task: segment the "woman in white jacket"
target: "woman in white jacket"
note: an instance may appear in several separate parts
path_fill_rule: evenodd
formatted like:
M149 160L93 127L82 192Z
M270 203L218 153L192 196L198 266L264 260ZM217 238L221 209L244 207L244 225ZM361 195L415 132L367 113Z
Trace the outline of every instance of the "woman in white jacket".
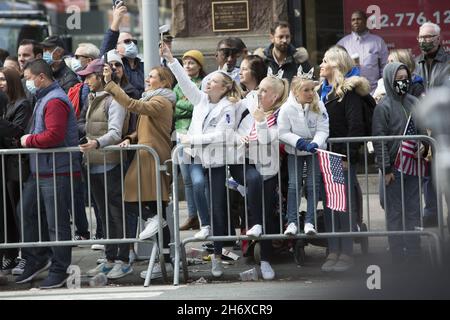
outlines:
M211 233L211 226L207 199L205 193L205 188L207 181L205 168L210 168L211 176L210 186L212 197L213 236L225 236L226 222L226 200L225 185L226 177L224 144L233 138L235 123L235 103L241 98L241 91L239 87L225 72L217 71L210 75L203 92L192 82L179 62L173 56L168 46L162 43L161 54L169 62L168 66L176 78L181 89L186 97L194 106L192 118L187 134L179 134L178 137L181 143L193 145L193 148L184 148L184 152L188 154L189 169L194 191L194 199L201 221L201 230L194 236L199 239L206 239ZM212 261L212 273L214 277L220 277L223 273L223 267L221 261L223 243L219 241L214 241L214 255ZM204 147L207 143L212 145Z
M314 227L314 218L315 210L319 197L320 187L322 180L317 157L311 155L317 148L326 149L326 140L329 134L329 125L327 112L325 107L314 90L315 86L314 82L305 76L298 76L292 81L290 94L288 100L281 108L278 121L280 140L286 143L285 149L288 154L288 170L289 176L287 205L288 225L284 234L296 235L298 228L298 209L300 205L303 167L306 161L307 167L307 211L305 221L304 230L305 234L312 235L317 233Z
M276 234L276 222L274 218L275 202L274 193L276 189L279 166L279 146L277 120L279 108L287 99L289 92L289 84L286 79L281 79L271 75L262 80L257 91L257 99L246 99L248 114L239 125L236 132L236 137L243 145L248 147L244 164L230 166L230 173L237 182L244 186L244 174L247 188L248 218L248 227L252 227L246 232L246 236L259 237L263 231L263 220L265 224L265 234ZM269 262L272 249L272 240L261 241L261 274L266 281L274 278L275 274Z

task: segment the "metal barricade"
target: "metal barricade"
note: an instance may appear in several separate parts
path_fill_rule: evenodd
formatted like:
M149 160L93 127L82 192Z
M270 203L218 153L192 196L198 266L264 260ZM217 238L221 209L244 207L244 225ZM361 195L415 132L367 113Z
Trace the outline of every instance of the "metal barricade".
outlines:
M363 162L366 191L364 205L360 218L367 221L367 230L354 230L353 215L357 214L357 208L352 207L351 200L348 209L349 215L349 225L353 229L349 232L337 232L334 228L334 214L331 214L332 224L332 232L320 232L311 236L299 232L292 236L283 234L283 209L281 189L282 183L288 183L282 180L280 170L277 175L278 187L279 233L268 234L263 231L260 237L251 237L244 235L231 235L231 224L229 194L228 187L226 196L228 209L226 218L228 226L227 234L222 236L213 235L201 240L191 237L182 239L179 228L180 211L178 189L178 169L179 161L177 160L183 146L178 144L172 152L173 172L174 231L175 253L174 276L174 285L179 285L180 261L182 262L184 282L188 280L188 272L185 245L191 242L251 240L301 239L305 240L318 239L345 238L366 239L370 237L415 236L424 236L430 238L430 255L432 251L431 243L435 244L434 257L431 255L434 265L442 266L442 249L441 244L444 238L444 232L441 188L437 184L438 216L438 233L423 228L422 192L421 190L422 178L419 173L418 181L419 185L420 225L413 230L407 230L406 225L404 185L404 173L400 172L402 196L402 230L388 230L387 221L385 221L385 229L371 223L371 216L369 202L368 154L367 147L368 142L377 143L391 141L415 140L425 142L431 146L432 150L436 152L435 140L427 136L386 136L382 137L333 138L328 140L332 151L335 144L346 144L347 156L350 160L350 145L358 143L363 145L364 153L364 158ZM244 198L245 208L245 218L246 230L249 229L247 208L248 204L247 193ZM317 212L316 201L314 201L314 220L317 227ZM313 198L316 199L315 186L318 182L313 178ZM263 207L263 228L265 228L264 199L264 194L262 199ZM230 164L225 162L226 180L229 178L228 168ZM352 191L348 183L348 199L352 199ZM211 179L211 167L205 169L206 174ZM296 185L297 205L299 202L298 180ZM349 180L352 163L348 160L349 166L347 172ZM214 200L210 187L209 191L210 203ZM244 178L243 188L247 191L247 183ZM388 152L383 145L382 152ZM304 169L298 168L296 163L295 171ZM298 220L297 226L300 231L300 224ZM209 209L211 215L212 209L210 204ZM384 173L384 163L381 171ZM404 152L400 151L401 158ZM315 169L313 165L313 177ZM313 154L312 159L317 156ZM419 157L419 166L421 161Z
M154 243L149 262L147 275L144 286L148 286L155 261L158 251L164 281L167 282L167 275L164 265L164 253L169 251L163 248L163 219L162 214L163 210L161 176L166 170L166 164L160 164L160 158L155 150L145 145L131 145L127 147L110 146L96 150L103 153L103 169L107 168L106 152L120 152L120 162L112 166L120 165L120 181L114 181L114 185L120 188L121 220L123 224L120 226L122 237L118 238L111 238L109 208L109 197L112 191L108 190L107 177L107 170L97 174L103 174L104 182L105 214L106 220L104 233L105 239L85 240L75 240L75 203L77 196L74 191L74 187L82 175L81 168L81 155L79 147L49 149L0 149L1 165L1 180L3 203L2 217L4 229L3 239L0 240L0 249L21 248L55 247L100 244L126 244L150 241ZM158 234L149 239L139 240L137 231L136 236L131 236L127 229L127 210L124 198L124 186L126 151L135 150L135 157L137 164L137 178L136 187L138 195L137 203L138 207L138 231L143 229L141 223L143 216L141 185L141 156L139 151L148 153L155 163L156 181L155 181L157 200ZM19 201L16 207L17 211L14 218L7 211L8 184L7 171L7 165L16 158L18 163L18 168ZM91 166L85 165L85 175L87 187L87 200L89 211L88 217L90 221L94 221L91 194ZM7 223L10 218L16 219L19 228L20 240L15 242L8 241ZM28 182L23 178L26 157L33 162L36 169L35 173L30 172ZM27 219L29 225L31 216L37 218L31 222L36 224L37 234L29 235L23 223ZM41 174L39 162L45 159L50 159L51 173ZM50 190L53 203L53 213L45 212L45 206L49 207L49 200L43 200L46 190ZM58 173L58 165L63 154L68 160L68 171ZM69 179L58 185L66 186L70 194L64 194L59 190L57 181L61 175ZM47 222L49 214L53 214L51 232L55 237L51 239ZM61 228L70 228L70 236L65 232L65 239L61 239ZM42 183L45 178L48 182L50 187L42 188ZM58 213L58 207L66 208L68 212ZM36 208L24 206L27 201L36 206ZM92 222L90 228L90 235L94 234ZM87 152L85 161L89 162L89 152ZM62 206L58 201L69 201ZM69 210L72 216L72 225L70 226L70 219ZM34 199L24 200L24 196L29 198L30 196ZM84 214L86 214L85 204L83 204ZM44 206L43 201L47 202Z

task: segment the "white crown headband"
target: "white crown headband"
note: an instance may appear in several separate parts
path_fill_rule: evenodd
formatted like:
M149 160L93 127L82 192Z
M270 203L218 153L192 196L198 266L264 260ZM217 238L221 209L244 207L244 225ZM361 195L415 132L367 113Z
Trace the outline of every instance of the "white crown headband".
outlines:
M305 73L304 74L303 69L301 65L298 68L297 73L297 77L301 78L302 79L313 80L313 78L314 68L311 68L309 72Z
M280 68L277 74L274 74L272 69L273 68L269 67L268 68L267 76L270 76L275 77L279 79L282 79L284 72L284 70Z

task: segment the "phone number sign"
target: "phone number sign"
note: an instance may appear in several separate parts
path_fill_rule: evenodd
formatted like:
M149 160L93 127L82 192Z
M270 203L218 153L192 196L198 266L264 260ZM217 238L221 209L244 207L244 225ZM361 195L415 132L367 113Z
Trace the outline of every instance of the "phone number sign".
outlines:
M450 6L449 1L435 0L344 0L344 29L346 33L351 33L351 15L354 11L359 10L365 11L369 17L367 25L371 32L382 37L386 43L389 49L400 48L412 49L412 51L416 56L420 54L417 39L419 28L422 24L428 21L439 25L441 29L441 43L447 51L450 51Z

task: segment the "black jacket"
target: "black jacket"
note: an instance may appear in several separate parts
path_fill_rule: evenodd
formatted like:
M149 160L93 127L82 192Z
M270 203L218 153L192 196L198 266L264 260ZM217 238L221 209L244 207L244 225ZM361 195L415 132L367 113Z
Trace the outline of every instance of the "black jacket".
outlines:
M296 53L296 48L292 45L288 45L288 55L284 63L280 67L275 60L272 52L274 45L272 44L264 50L265 59L264 59L266 66L271 68L274 74L278 73L279 69L283 69L283 78L284 78L291 82L293 77L297 74L298 65L293 55ZM301 64L304 72L307 72L312 68L308 61L306 61Z
M66 93L68 93L69 89L76 84L80 82L76 74L66 65L64 61L63 60L59 68L59 69L53 72L53 75L55 79Z
M31 103L26 99L22 99L13 103L9 103L6 110L3 115L0 119L0 135L3 145L7 148L15 148L20 147L20 143L18 144L18 139L23 135L28 124L32 114L32 110Z
M365 78L356 76L345 79L343 86L345 94L341 100L332 92L325 104L329 118L329 138L348 137L356 137L365 135L365 130L363 116L363 97L370 93L370 84ZM350 160L351 163L357 163L359 159L358 152L361 143L353 143L349 144ZM343 143L339 144L334 143L331 147L331 151L343 154L347 156L347 144ZM321 94L322 87L320 87L318 94Z

